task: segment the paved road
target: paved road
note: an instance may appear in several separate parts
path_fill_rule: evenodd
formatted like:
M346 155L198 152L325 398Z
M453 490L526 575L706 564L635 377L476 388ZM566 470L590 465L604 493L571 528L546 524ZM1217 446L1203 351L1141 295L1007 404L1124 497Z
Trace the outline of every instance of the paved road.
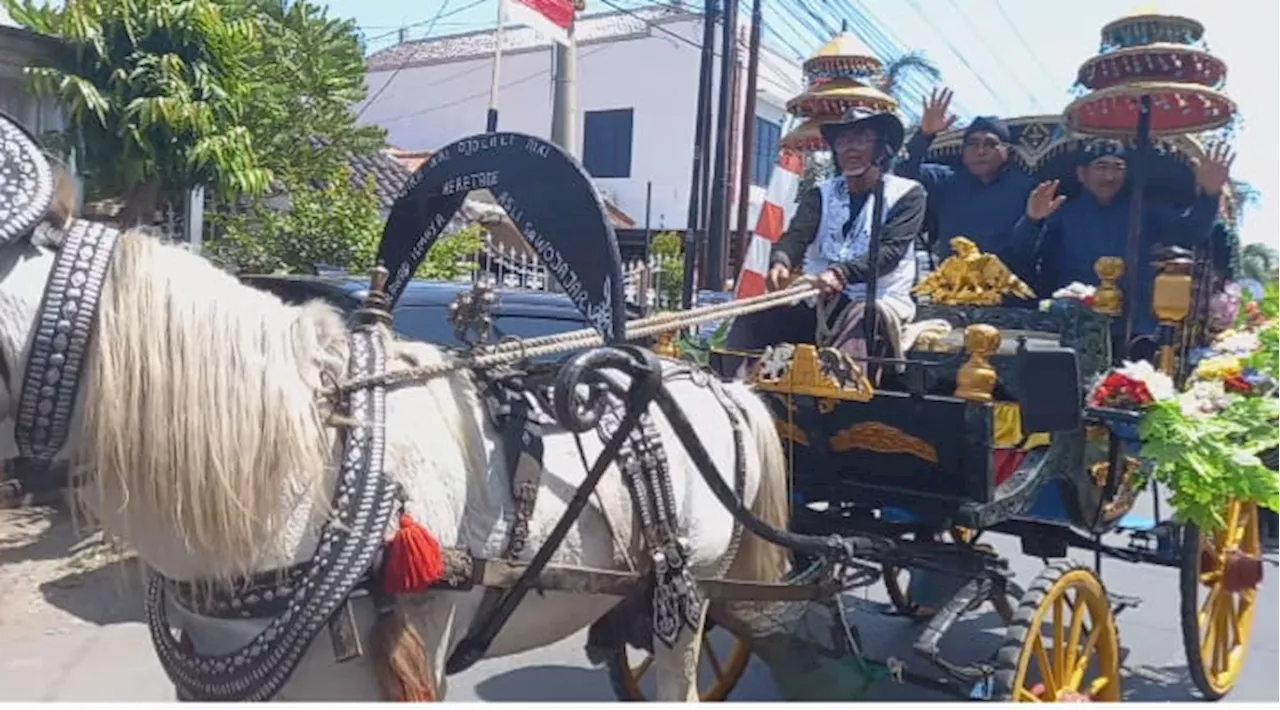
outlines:
M76 596L73 583L47 586L45 601L82 621L59 633L35 637L0 648L0 701L166 701L174 698L153 656L136 597L123 588L109 612ZM1120 641L1126 652L1124 687L1126 700L1171 701L1191 699L1178 623L1177 570L1139 566L1108 560L1104 562L1104 577L1113 592L1146 597L1143 606L1126 611L1120 618ZM578 635L545 650L484 663L450 680L450 700L529 701L606 701L613 697L604 671L590 668L582 651L584 635ZM1230 700L1275 703L1279 698L1276 669L1280 666L1277 560L1274 552L1267 557L1266 579L1258 601L1253 638L1242 677ZM871 655L909 658L913 627L907 620L857 616L862 635ZM962 656L981 655L998 645L1003 633L993 613L967 620L944 643L944 652ZM767 671L755 660L731 698L741 700L778 700ZM1039 571L1040 561L1021 556L1015 540L993 536L990 541L1011 558L1019 579L1025 584ZM885 682L873 690L873 699L933 700L945 698L922 689ZM880 599L879 588L869 598Z

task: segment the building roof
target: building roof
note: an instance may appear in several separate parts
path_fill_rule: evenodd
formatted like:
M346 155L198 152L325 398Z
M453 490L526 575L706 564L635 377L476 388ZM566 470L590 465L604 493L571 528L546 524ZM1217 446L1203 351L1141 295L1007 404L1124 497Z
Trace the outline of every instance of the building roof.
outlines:
M374 53L366 59L368 70L374 72L421 64L442 63L493 55L495 47L496 32L492 28L469 33L428 38L402 43ZM580 45L649 35L649 25L659 22L697 18L701 15L673 4L580 16L576 21L574 29L574 41ZM517 52L550 47L552 42L524 26L509 26L504 31L503 52Z
M413 172L385 150L370 154L352 154L348 160L351 171L351 182L356 189L363 189L367 184L372 183L374 192L382 209L390 209L404 184Z

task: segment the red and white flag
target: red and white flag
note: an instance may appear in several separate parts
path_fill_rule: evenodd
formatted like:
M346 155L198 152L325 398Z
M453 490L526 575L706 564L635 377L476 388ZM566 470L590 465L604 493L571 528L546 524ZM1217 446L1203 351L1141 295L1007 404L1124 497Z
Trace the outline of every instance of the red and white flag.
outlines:
M503 22L528 26L541 35L564 46L570 44L568 31L573 21L575 12L573 0L500 0L503 4Z
M804 154L783 148L780 152L769 182L766 195L757 217L756 226L750 239L736 286L736 299L760 295L766 292L766 279L772 247L781 237L794 212L804 168Z

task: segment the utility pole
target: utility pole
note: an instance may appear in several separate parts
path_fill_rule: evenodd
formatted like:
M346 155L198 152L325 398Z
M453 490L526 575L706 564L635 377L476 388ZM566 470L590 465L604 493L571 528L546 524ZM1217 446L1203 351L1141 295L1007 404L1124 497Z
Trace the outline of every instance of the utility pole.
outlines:
M580 143L577 128L577 103L576 99L577 77L577 57L575 36L576 14L585 10L585 0L574 0L575 17L567 29L569 43L565 45L557 42L553 43L553 95L551 141L571 155L578 157Z
M730 188L727 177L728 147L732 119L731 102L732 73L736 57L737 0L727 0L723 14L719 82L719 96L709 224L707 231L707 262L705 272L707 279L705 287L715 291L722 291L724 284L724 257L727 238L727 211Z
M754 159L756 112L762 17L762 0L753 0L749 42L746 96L742 116L742 147L740 187L737 209L738 249L739 260L744 262L750 233L756 225L748 225L750 188L755 166ZM767 160L771 157L763 156Z
M718 9L717 0L704 0L703 21L697 107L688 214L684 245L684 261L681 309L691 308L697 275L696 267L699 244L698 233L705 228L706 223L704 219L708 161L707 156L710 137L711 92L714 57L714 30Z

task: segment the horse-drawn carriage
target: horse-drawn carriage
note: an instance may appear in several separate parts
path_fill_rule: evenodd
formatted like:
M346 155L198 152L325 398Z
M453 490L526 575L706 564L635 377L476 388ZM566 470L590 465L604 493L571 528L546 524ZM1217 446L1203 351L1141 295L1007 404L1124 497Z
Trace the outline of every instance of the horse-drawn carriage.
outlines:
M50 461L73 442L83 449L102 526L128 542L153 571L145 603L153 644L181 697L200 699L439 698L444 677L488 656L545 645L590 624L589 655L608 664L625 695L638 694L625 646L648 647L661 674L660 700L697 698L697 648L709 621L730 628L744 643L706 697L727 694L752 652L765 659L786 698L852 700L883 674L929 682L967 697L1019 700L1121 699L1115 608L1132 601L1106 592L1095 566L1055 561L1024 591L981 535L989 531L1017 534L1029 555L1062 559L1071 547L1182 568L1183 622L1193 679L1208 698L1231 689L1247 645L1260 569L1256 507L1233 501L1210 542L1194 526L1134 518L1133 499L1149 480L1133 429L1136 415L1082 404L1090 381L1115 360L1107 317L1080 303L1056 302L1041 310L993 306L981 274L949 269L920 315L940 327L908 344L906 357L860 359L804 342L760 353L747 383L723 381L694 363L655 356L664 335L705 320L767 309L817 293L806 283L759 297L627 322L617 243L582 167L550 143L516 133L489 133L444 146L411 179L390 215L371 288L349 324L325 306L292 306L234 281L196 256L148 238L54 215L54 176L30 135L4 119L5 222L0 223L0 292L16 315L5 322L4 343L28 343L0 363L24 363L14 436L22 454ZM493 191L592 330L492 343L492 290L465 292L450 308L460 350L404 342L387 329L396 300L470 189ZM903 612L935 606L915 647L942 675L869 662L844 608L845 592L883 582ZM1162 321L1186 337L1162 339L1162 364L1175 373L1199 338L1214 277L1175 256L1154 283ZM952 663L939 653L939 640L962 614L989 601L1009 625L1006 641L990 663ZM1038 170L1070 136L1051 120L1018 124ZM921 598L926 586L898 584L901 572L958 580L937 606ZM1148 553L1103 545L1101 536L1120 529L1152 542ZM625 343L658 336L651 351ZM554 367L539 356L575 353Z
M1234 687L1250 637L1260 566L1259 508L1251 502L1224 502L1223 528L1205 536L1194 525L1174 521L1141 450L1136 413L1088 405L1089 390L1121 361L1103 299L1045 298L1038 307L1001 306L998 287L977 294L957 280L920 307L917 320L939 324L910 343L904 359L869 361L853 368L843 355L818 343L783 345L760 354L749 380L768 399L788 451L792 477L793 529L802 533L886 537L917 542L905 563L877 555L894 613L911 615L926 623L914 648L935 664L958 695L1038 701L1079 697L1120 700L1120 656L1114 616L1139 601L1105 588L1100 571L1103 556L1180 569L1181 623L1191 680L1206 699L1218 699ZM1193 352L1208 343L1211 295L1221 290L1233 243L1230 225L1219 223L1208 246L1169 258L1156 282L1138 287L1156 290L1162 321L1171 331L1162 360L1178 382L1191 372ZM1070 168L1085 138L1071 133L1061 118L1039 116L1011 120L1013 165L1041 180L1061 179L1069 195L1077 191ZM993 657L977 664L954 664L938 656L938 643L961 614L989 601L1007 623L1006 642ZM1157 142L1149 168L1148 199L1184 208L1196 195L1190 162L1203 154L1196 140ZM980 539L985 532L1013 534L1026 554L1053 561L1025 591L1007 577L1007 570ZM708 698L723 698L745 666L741 642L706 693ZM958 160L960 131L938 137L929 159L940 163ZM1094 552L1092 566L1065 561L1071 548ZM624 690L638 687L625 671L614 669ZM879 387L865 378L867 369L880 369ZM916 573L903 583L903 568Z

